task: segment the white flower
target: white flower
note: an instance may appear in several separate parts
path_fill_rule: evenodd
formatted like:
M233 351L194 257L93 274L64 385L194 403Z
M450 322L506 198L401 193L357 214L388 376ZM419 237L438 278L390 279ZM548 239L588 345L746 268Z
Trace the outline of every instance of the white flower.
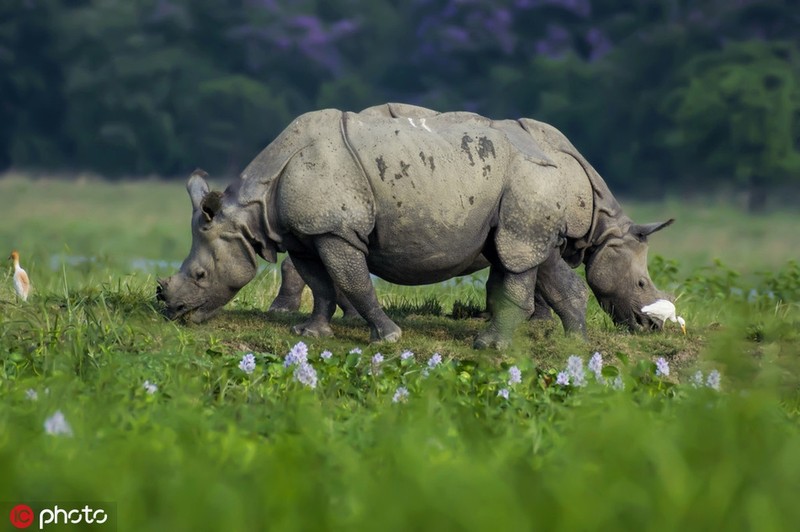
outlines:
M361 348L357 347L355 347L349 351L349 354L362 354L362 352Z
M432 369L436 367L442 363L442 356L437 352L430 357L430 358L427 363L428 367Z
M704 379L702 371L697 370L691 378L690 382L693 388L701 388L704 384Z
M521 383L521 370L517 366L513 366L509 368L509 374L508 385L511 386Z
M256 365L255 357L253 353L248 353L243 356L239 364L239 368L243 371L248 374L252 374L255 369Z
M588 364L589 369L593 372L597 381L603 384L605 381L602 375L602 369L603 365L602 356L599 352L595 352L591 358Z
M317 382L317 375L315 370L309 363L305 362L297 365L293 374L294 379L304 385L313 389L316 388Z
M62 412L58 410L50 417L45 420L44 424L44 428L47 434L54 435L72 436L73 434L72 430L70 426Z
M715 369L710 372L706 380L707 386L719 392L721 385L721 375L719 371Z
M570 378L568 373L563 371L558 373L556 381L556 384L563 386L568 386L569 384Z
M376 353L371 360L371 367L369 370L369 375L380 375L382 370L380 366L384 359L383 355L380 353Z
M38 399L38 393L33 389L30 388L25 391L26 397L29 400L33 401L37 401Z
M612 382L612 388L616 390L624 390L625 388L625 384L621 376L622 375L617 375L613 381Z
M507 400L509 399L509 390L506 388L504 388L499 390L497 396L501 397Z
M322 352L320 356L323 360L329 360L332 356L332 352L328 350L326 350Z
M668 377L670 372L669 365L667 361L663 357L659 357L656 361L656 377Z
M146 380L143 385L143 386L147 393L151 395L155 393L158 389L158 386L154 383L152 383L148 380Z
M403 361L414 358L414 354L411 350L407 350L400 354L400 359Z
M294 365L301 365L307 362L308 348L304 342L301 341L294 345L286 356L284 362L284 367L288 367Z
M576 355L572 355L568 358L566 371L572 381L573 385L579 387L584 387L587 383L585 376L585 372L582 359Z
M393 403L406 402L409 397L409 392L406 387L398 387L393 396L392 401Z

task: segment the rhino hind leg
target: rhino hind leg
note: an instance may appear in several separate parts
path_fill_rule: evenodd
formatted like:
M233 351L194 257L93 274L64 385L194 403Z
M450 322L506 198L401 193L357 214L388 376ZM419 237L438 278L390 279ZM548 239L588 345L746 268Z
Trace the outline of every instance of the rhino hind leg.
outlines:
M322 264L313 259L292 255L294 266L301 277L309 286L313 295L313 308L312 313L308 320L293 327L292 331L297 334L313 337L323 337L332 336L333 332L330 326L330 321L336 308L335 295L336 293L333 282Z
M488 327L478 335L473 346L478 349L489 348L504 349L510 345L515 331L519 325L530 317L534 310L533 304L536 283L537 267L519 273L515 273L502 270L500 266L492 265L489 275L490 279L487 283L487 303L491 311L492 316Z
M368 323L371 330L370 341L374 342L381 341L394 342L399 340L401 336L401 329L385 313L380 306L373 286L364 253L339 237L331 235L321 235L314 240L320 257L326 269L336 286Z

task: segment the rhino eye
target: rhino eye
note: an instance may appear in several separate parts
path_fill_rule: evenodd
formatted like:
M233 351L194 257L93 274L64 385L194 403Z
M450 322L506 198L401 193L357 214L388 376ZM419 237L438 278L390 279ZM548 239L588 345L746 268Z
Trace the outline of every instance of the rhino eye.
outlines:
M643 289L645 288L646 282L642 279L641 278L638 282L638 286Z

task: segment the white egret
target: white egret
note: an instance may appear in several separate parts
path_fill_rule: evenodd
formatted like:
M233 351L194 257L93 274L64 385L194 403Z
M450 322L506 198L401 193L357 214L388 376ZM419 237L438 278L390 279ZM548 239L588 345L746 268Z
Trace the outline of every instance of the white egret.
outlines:
M685 320L680 316L676 316L676 306L671 302L664 299L660 299L649 305L642 307L641 311L649 317L660 321L662 327L667 320L678 323L680 326L684 335L686 334Z
M17 251L12 251L9 259L13 260L14 268L14 273L13 277L15 290L18 297L25 301L27 300L30 289L30 283L28 275L26 271L20 267L19 260L19 255Z

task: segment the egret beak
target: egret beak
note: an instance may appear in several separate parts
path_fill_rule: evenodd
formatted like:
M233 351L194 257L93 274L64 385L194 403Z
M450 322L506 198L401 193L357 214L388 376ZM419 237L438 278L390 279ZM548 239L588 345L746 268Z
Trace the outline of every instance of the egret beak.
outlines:
M686 328L685 324L681 324L681 328L684 335L688 334L687 333L686 330Z

